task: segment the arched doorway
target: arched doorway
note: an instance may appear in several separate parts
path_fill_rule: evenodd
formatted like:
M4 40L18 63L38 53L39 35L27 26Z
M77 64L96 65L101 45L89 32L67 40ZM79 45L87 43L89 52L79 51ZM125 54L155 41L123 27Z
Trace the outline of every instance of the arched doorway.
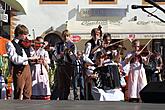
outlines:
M62 41L61 37L61 33L58 31L51 31L53 32L49 32L49 33L45 35L44 40L48 42L50 46L54 47L56 43Z

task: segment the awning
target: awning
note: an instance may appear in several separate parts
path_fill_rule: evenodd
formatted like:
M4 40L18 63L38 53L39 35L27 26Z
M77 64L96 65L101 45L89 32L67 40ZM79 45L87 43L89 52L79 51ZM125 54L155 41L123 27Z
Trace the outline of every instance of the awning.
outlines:
M102 27L103 34L104 33L108 32L112 34L112 38L115 39L124 39L128 37L129 36L135 36L135 38L142 39L165 39L165 34L164 30L165 24L158 21L152 22L139 21L133 22L120 22L102 21L68 21L67 28L72 34L73 35L77 35L81 36L82 39L90 39L90 31L94 28L98 27L100 24Z
M2 1L9 5L10 6L12 6L10 7L21 13L22 14L26 14L25 10L23 6L23 1L25 0L0 0Z

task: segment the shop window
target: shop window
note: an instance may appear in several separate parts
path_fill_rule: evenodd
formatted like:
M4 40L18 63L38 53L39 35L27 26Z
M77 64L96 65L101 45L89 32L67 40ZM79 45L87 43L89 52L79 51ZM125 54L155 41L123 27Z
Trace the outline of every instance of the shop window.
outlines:
M67 4L68 2L68 0L40 0L40 4Z
M157 4L165 4L165 0L151 0ZM142 0L143 5L144 4L146 4L148 3L144 1L146 0Z
M89 0L89 3L92 4L116 4L117 2L117 0Z

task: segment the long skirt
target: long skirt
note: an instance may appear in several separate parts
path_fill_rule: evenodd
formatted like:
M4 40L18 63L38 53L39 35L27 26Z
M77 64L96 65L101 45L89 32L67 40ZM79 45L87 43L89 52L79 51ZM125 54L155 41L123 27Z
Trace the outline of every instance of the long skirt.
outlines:
M48 73L45 67L44 68L43 64L41 69L41 64L36 64L31 67L32 73L32 97L40 97L38 96L43 97L49 96L51 95L50 88Z

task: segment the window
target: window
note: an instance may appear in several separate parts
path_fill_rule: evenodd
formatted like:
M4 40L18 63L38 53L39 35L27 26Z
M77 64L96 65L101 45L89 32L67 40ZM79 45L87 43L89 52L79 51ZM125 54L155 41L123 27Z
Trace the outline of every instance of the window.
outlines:
M117 0L89 0L89 3L92 4L116 4L117 2Z
M152 1L157 3L158 4L165 4L165 0L152 0ZM143 0L142 3L144 4L148 3L144 1L146 0Z
M40 0L40 4L67 4L68 2L68 0Z

